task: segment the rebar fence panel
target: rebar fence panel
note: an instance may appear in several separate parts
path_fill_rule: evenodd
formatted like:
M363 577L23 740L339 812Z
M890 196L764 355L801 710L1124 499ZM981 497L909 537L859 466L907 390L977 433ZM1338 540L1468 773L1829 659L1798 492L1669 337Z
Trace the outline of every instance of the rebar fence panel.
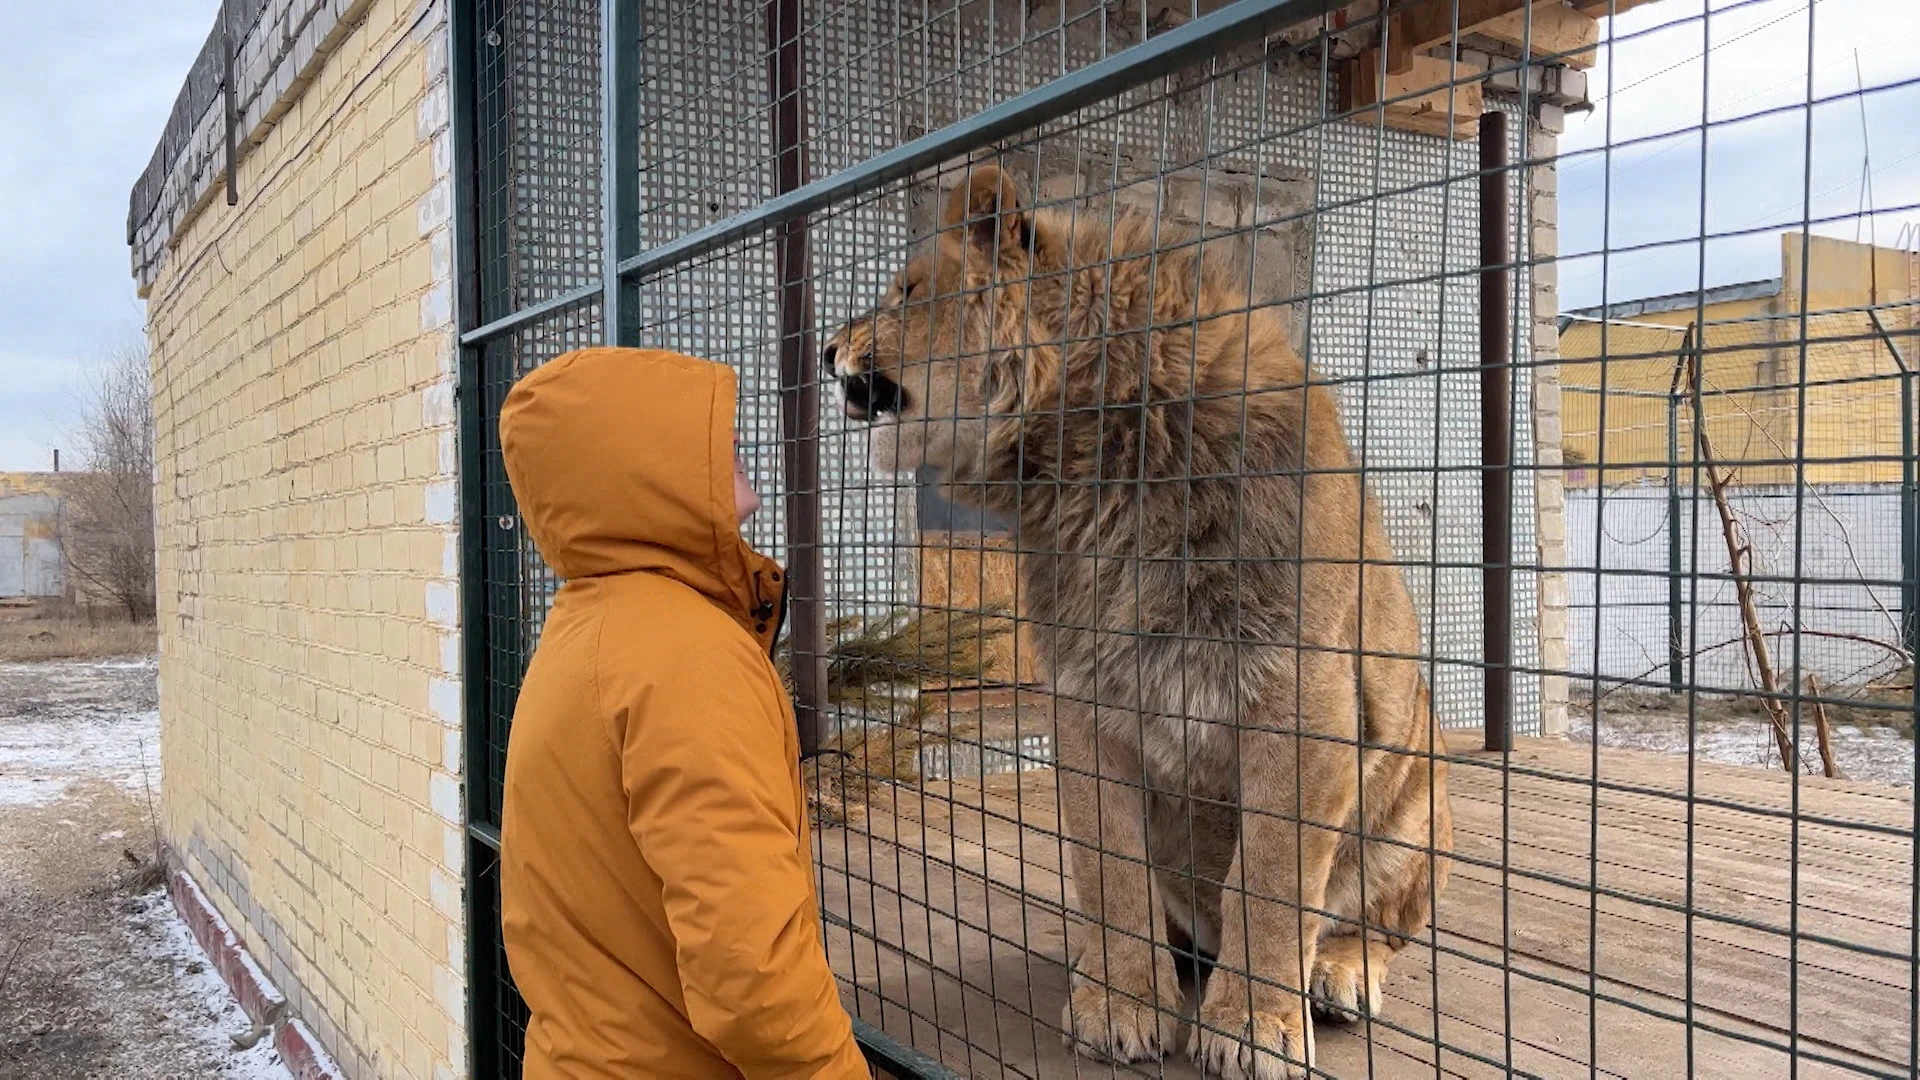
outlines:
M765 502L747 538L791 567L793 618L774 658L799 706L825 947L876 1071L894 1076L1920 1076L1914 769L1917 524L1914 368L1920 345L1920 231L1872 244L1910 204L1828 167L1838 128L1920 100L1920 67L1876 47L1853 7L1775 3L1247 0L1237 2L472 0L455 22L475 1074L517 1077L526 1016L497 943L499 806L516 687L558 583L521 529L497 450L497 408L516 378L572 348L609 342L675 349L738 371L737 434ZM1747 39L1767 43L1768 76L1722 88ZM1832 39L1871 56L1839 78Z

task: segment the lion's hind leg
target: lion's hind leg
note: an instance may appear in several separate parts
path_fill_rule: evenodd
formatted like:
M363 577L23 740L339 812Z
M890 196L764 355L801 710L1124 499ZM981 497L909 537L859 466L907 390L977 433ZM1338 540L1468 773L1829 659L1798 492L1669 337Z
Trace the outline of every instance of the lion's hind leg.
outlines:
M1380 1014L1387 973L1394 958L1425 931L1432 913L1434 893L1444 882L1451 843L1451 824L1445 797L1444 779L1436 776L1438 793L1429 782L1427 760L1408 760L1394 805L1377 814L1370 805L1364 846L1351 836L1340 845L1326 895L1330 917L1323 922L1310 989L1315 1015L1333 1022L1352 1022Z

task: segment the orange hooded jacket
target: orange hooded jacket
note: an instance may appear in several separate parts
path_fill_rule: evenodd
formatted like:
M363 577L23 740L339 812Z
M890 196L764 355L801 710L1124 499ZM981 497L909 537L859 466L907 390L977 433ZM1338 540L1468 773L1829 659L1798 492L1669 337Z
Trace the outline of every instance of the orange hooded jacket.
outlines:
M517 383L500 412L501 445L514 496L544 559L567 582L557 595L520 691L509 742L501 855L504 939L511 970L531 1011L524 1052L526 1078L868 1078L821 945L793 715L769 654L785 598L779 565L749 548L738 532L733 490L734 375L724 366L664 352L601 348L561 356Z

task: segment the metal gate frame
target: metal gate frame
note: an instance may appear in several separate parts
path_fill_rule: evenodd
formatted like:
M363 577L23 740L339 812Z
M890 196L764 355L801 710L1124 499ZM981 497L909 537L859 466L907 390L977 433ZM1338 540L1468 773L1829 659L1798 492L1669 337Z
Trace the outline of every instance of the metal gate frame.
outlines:
M817 747L824 701L825 629L820 521L819 445L808 232L809 215L1206 60L1222 48L1326 15L1345 0L1240 0L816 182L807 183L803 0L765 0L775 198L645 251L638 250L638 3L600 0L600 280L482 322L480 253L504 242L481 219L502 163L478 153L483 108L499 108L505 73L478 63L479 0L452 0L450 53L455 249L464 703L466 774L469 1027L472 1076L516 1076L526 1008L512 985L499 935L499 798L513 698L526 658L519 635L498 633L502 603L518 604L519 570L488 549L491 531L514 532L517 524L497 455L496 403L489 403L482 357L488 343L600 302L599 340L607 344L636 345L639 282L755 235L775 233L780 344L780 432L786 477L786 544L792 593L791 627L802 747ZM952 1076L944 1067L856 1019L856 1034L875 1066L902 1077ZM1489 626L1486 679L1509 685L1489 696L1486 746L1507 746L1506 716L1513 670L1511 653L1492 654L1509 637ZM1505 407L1507 319L1482 342L1501 349L1486 366L1498 406ZM1485 265L1485 289L1504 303L1512 258L1502 247ZM1499 459L1485 464L1490 494L1489 511L1511 500L1510 466ZM1490 586L1512 574L1504 539L1488 535L1500 552L1484 568Z
M452 106L461 505L461 554L466 752L468 967L472 1075L481 1077L516 1076L525 1009L512 985L499 935L497 800L512 702L493 690L516 686L525 658L517 640L495 640L494 603L502 575L485 542L489 529L510 528L505 510L488 499L489 471L500 467L486 452L497 436L484 389L482 349L489 342L600 300L602 342L635 345L637 282L756 234L777 232L781 389L781 435L786 473L786 536L793 605L790 623L796 662L796 707L804 747L817 746L824 695L825 632L819 502L818 381L814 379L808 215L1203 60L1228 42L1260 38L1277 28L1321 17L1342 0L1242 0L821 180L806 184L802 0L767 0L769 87L773 107L775 198L646 252L637 250L638 4L601 0L601 158L602 256L601 280L482 324L478 253L489 240L481 222L482 170L496 164L478 160L479 109L498 95L482 94L476 51L477 0L454 0L451 13ZM899 1076L949 1076L940 1065L856 1020L856 1033L874 1063Z

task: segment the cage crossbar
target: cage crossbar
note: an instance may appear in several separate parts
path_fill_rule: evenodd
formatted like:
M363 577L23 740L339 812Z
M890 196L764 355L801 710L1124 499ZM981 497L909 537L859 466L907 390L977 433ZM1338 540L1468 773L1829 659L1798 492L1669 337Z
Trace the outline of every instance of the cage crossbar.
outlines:
M1042 86L771 200L618 263L622 278L644 277L711 252L775 226L870 191L1001 139L1039 126L1205 59L1230 40L1260 39L1274 29L1320 17L1339 5L1339 0L1239 0L1233 4L1053 80Z

